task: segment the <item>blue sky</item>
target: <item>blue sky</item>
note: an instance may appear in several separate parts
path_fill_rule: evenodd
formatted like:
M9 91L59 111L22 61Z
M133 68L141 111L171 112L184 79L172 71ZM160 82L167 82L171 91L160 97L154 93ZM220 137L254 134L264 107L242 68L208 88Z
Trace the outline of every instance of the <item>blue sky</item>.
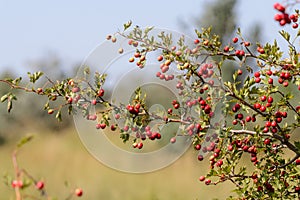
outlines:
M89 0L85 1L73 0L60 1L56 0L49 1L25 0L27 1L5 0L0 0L0 24L1 28L0 39L0 69L13 67L17 72L27 66L29 61L33 61L46 56L50 52L56 54L65 62L70 65L83 61L90 51L103 41L108 33L113 33L127 21L131 20L142 27L149 25L181 31L178 21L180 19L188 22L192 20L192 16L196 16L202 12L205 8L205 4L212 0L207 0L163 1L154 0L150 1L103 1ZM272 20L274 15L273 4L277 1L271 0L266 1L256 0L240 0L237 9L239 24L242 29L247 27L254 22L258 22L262 24L264 28L264 35L265 40L273 40L274 37L278 38L279 25Z

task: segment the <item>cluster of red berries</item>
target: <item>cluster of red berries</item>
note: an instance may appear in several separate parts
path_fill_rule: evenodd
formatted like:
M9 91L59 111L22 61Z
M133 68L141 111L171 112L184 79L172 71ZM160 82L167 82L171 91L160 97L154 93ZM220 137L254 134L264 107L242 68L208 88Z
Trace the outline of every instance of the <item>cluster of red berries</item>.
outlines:
M143 147L143 143L141 142L137 143L133 143L132 145L134 149L135 148L142 149Z
M211 114L212 116L212 112L211 107L207 102L206 100L202 99L202 98L201 96L198 100L200 104L201 109L203 109L206 115L207 114Z
M129 57L129 62L131 63L135 61L135 59L139 59L138 60L136 63L136 64L139 68L143 68L145 66L146 56L142 54L139 52L135 52L134 56L130 58Z
M176 100L174 100L173 99L172 104L175 109L178 109L180 107L180 103Z
M282 5L279 3L275 3L274 5L274 9L275 9L281 13L277 13L274 17L275 21L278 21L281 26L285 26L287 24L291 24L292 21L293 23L292 28L298 28L298 23L297 25L298 18L298 14L294 14L288 15L290 14L286 13L286 8Z
M190 108L195 105L197 104L197 100L195 99L193 100L188 100L186 101L186 105Z
M146 136L151 140L153 140L158 139L158 141L162 137L160 133L156 132L152 132L150 126L146 126L145 129L145 133L142 133L136 132L136 138L140 138L142 140L146 140ZM143 143L141 142L138 143L136 142L132 144L133 148L137 148L139 149L143 148Z
M235 140L231 142L232 143L228 145L227 150L229 151L233 151L236 147L236 149L244 152L252 154L251 155L251 162L253 162L253 164L257 164L258 163L257 154L257 149L255 145L251 145L248 137L243 140Z
M234 53L234 55L240 58L244 56L245 56L245 51L242 49L236 49ZM240 43L245 47L249 47L251 44L251 43L247 41L244 41ZM225 46L223 49L224 52L229 52L231 50L230 47L231 46ZM239 38L238 37L234 37L233 39L232 37L232 43L235 44L239 41ZM233 47L232 49L234 49Z
M190 136L198 133L203 130L203 129L199 123L195 124L190 124L186 129L186 131ZM199 150L200 150L201 146L200 147L199 149L197 148L195 149Z
M172 73L171 75L165 74L165 73L169 71L170 66L171 62L171 60L167 60L163 63L161 63L160 67L161 71L156 73L156 76L162 80L169 81L174 79L174 75ZM160 62L164 59L162 55L158 56L157 60Z
M232 122L233 125L237 125L240 122L243 126L245 123L246 122L251 122L249 121L255 122L256 120L256 119L255 115L251 116L246 116L245 121L244 119L244 115L242 113L238 113L235 116L235 118ZM232 107L232 111L235 113L239 111L241 107L242 106L238 103L237 103Z
M202 64L200 67L199 72L198 70L198 75L205 79L208 78L212 77L212 76L214 73L213 69L212 71L213 67L213 64L209 63L204 63L206 64Z
M130 114L138 115L138 114L140 111L141 105L140 104L132 105L130 105L130 104L126 106L126 108Z

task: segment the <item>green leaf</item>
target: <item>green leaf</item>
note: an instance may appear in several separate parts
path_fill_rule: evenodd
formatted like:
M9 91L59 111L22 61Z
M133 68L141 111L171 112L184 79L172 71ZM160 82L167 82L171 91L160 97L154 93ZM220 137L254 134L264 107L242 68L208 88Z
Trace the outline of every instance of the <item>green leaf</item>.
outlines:
M132 21L131 20L127 22L128 23L123 24L124 28L123 30L125 31L132 25Z
M7 110L10 114L10 112L12 108L12 102L9 98L7 105Z
M146 38L147 37L149 32L155 27L152 26L150 27L146 27L146 29L144 31L144 38Z
M23 145L27 143L33 139L33 135L29 135L24 137L18 142L17 147L19 148L23 146Z
M6 94L2 96L0 100L2 102L6 101L8 98L9 94Z
M55 118L59 121L63 121L62 120L61 110L59 110L56 114Z
M16 85L17 85L21 82L22 78L23 77L20 77L15 79L11 82Z
M30 72L27 73L29 77L30 81L30 82L35 83L44 73L40 71L36 72L35 71L32 75ZM17 79L16 81L18 81ZM19 81L21 81L20 79Z
M283 30L281 31L279 31L280 35L286 40L289 41L290 39L290 34L287 32Z

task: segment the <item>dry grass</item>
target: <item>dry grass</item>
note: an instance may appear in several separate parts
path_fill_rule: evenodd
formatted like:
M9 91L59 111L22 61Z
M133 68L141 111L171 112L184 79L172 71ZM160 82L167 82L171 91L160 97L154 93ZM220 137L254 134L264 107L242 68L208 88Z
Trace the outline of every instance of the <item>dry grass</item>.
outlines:
M216 198L223 199L229 194L231 183L208 187L201 183L197 180L200 175L204 175L208 167L206 162L201 163L196 160L196 153L192 149L185 154L176 162L170 166L156 172L144 174L129 174L116 171L105 166L92 157L81 143L77 135L76 131L73 129L59 135L49 134L40 134L36 133L35 139L25 146L23 148L19 155L19 162L21 166L29 171L35 177L44 179L48 189L48 193L59 199L63 199L68 193L70 189L78 186L83 187L85 195L80 199L112 199L132 200L134 199L155 200L208 199ZM13 174L10 155L15 145L11 143L0 147L0 155L1 159L0 172ZM6 187L3 183L0 189L1 199L14 199L12 188ZM65 181L70 182L70 188L64 186ZM37 194L34 190L33 193Z

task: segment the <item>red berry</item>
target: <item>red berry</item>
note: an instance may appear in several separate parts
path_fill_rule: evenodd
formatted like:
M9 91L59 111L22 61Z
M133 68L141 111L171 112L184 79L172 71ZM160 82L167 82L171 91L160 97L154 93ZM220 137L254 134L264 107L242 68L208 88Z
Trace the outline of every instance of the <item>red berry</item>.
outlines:
M275 121L274 120L271 124L272 127L276 127L277 126L277 122Z
M79 197L81 197L83 194L83 190L81 188L77 188L76 190L75 188L75 195Z
M128 61L132 63L132 61L133 63L135 59L133 58L135 57L131 57L131 59L130 57Z
M273 101L273 99L270 95L267 100L268 103L272 103Z
M100 124L96 124L96 129L100 129L101 127L101 125Z
M287 111L286 113L285 111L281 113L283 118L286 118L287 116Z
M194 44L198 44L200 42L199 39L195 39L194 42Z
M175 105L174 103L174 108L177 109L180 107L180 104L176 103Z
M242 75L243 71L239 69L237 72L238 75Z
M260 109L261 112L265 112L266 111L266 107L265 106L261 106Z
M235 118L232 123L233 125L237 125L238 122Z
M296 162L296 165L300 165L300 159L298 159L294 162Z
M268 138L267 137L264 141L265 146L266 145L269 145L271 142L272 141Z
M280 20L279 24L282 26L283 26L287 23L285 19L281 19L283 20Z
M265 124L266 127L270 127L271 126L271 122L269 121L268 120Z
M283 118L279 117L277 119L276 117L276 122L279 123L283 120L281 119Z
M229 47L227 46L224 47L224 52L228 52L229 51Z
M244 50L240 50L239 53L238 57L239 56L244 56L245 54Z
M250 122L251 120L251 116L247 116L245 120L247 121L245 122Z
M206 179L205 182L206 185L210 185L211 184L211 180L210 179Z
M218 160L220 161L217 161L217 166L221 167L223 165L223 161L222 160Z
M199 182L200 180L201 182L205 180L205 176L200 176L199 178Z
M97 100L93 99L91 102L92 105L96 105L97 104Z
M270 70L269 70L265 72L267 73L266 74L270 76L272 75L272 71Z
M103 90L105 89L100 89L98 92L98 96L101 97L103 96L105 91Z
M250 46L250 42L244 42L244 44L246 47Z
M23 182L19 180L13 180L12 183L11 182L13 188L22 188L23 186Z
M267 133L269 130L269 128L268 127L264 127L263 132L263 133Z
M295 29L298 28L298 24L296 23L295 23L291 26Z
M267 97L264 95L260 97L260 100L264 102L265 100L266 102Z
M240 105L239 103L236 103L234 107L238 110L239 110L241 106Z
M198 150L202 149L201 148L201 146L202 145L199 144L195 145L195 149Z
M203 155L198 155L198 160L201 161L204 159Z
M257 50L260 54L264 54L265 52L263 48L262 47L258 47Z
M283 14L279 14L279 13L274 16L275 21L281 21L284 17L284 15Z
M283 13L285 12L285 7L279 3L275 3L274 6L275 9Z
M256 72L255 71L254 76L258 78L259 76L260 78L260 72Z
M73 89L72 87L72 92L75 93L79 92L80 90L80 88L78 87L74 87Z
M261 105L262 104L256 103L254 105L255 110L256 109L260 109Z
M111 125L111 127L110 127L112 131L115 131L116 130L116 126L115 125Z
M36 187L38 190L42 190L44 187L44 182L43 181L39 181L36 183Z
M139 149L143 148L143 143L141 141L139 144L138 142L137 148Z
M269 78L268 81L269 84L273 84L273 79L271 78Z
M257 77L256 79L255 77L255 82L258 83L261 81L261 78Z
M106 127L106 124L104 123L102 124L100 124L100 128L103 129L107 128Z
M159 56L158 56L157 60L160 61L164 60L163 59L163 56L161 55Z
M237 43L238 42L238 38L236 37L232 39L233 44L234 43Z

